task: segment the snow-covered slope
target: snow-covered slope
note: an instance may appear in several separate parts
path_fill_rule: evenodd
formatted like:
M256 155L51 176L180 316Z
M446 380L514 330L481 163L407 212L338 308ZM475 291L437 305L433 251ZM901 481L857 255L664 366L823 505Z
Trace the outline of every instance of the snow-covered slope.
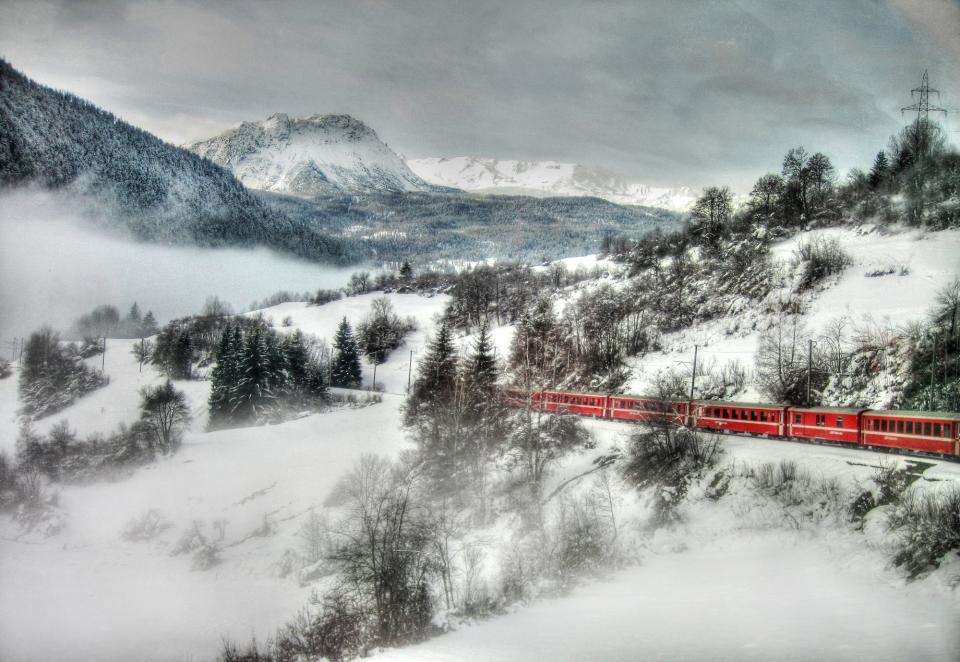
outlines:
M960 230L926 232L911 229L889 232L873 226L858 228L833 228L802 233L770 247L774 261L789 262L799 244L818 237L837 240L854 261L843 273L802 296L804 324L814 335L826 334L828 324L841 319L845 320L846 342L850 343L857 330L879 327L898 329L926 318L940 289L960 274ZM652 392L657 373L670 370L689 371L695 344L698 348L698 365L716 368L734 360L752 372L759 339L775 317L767 306L757 305L731 311L725 316L665 335L659 340L663 349L629 360L633 377L626 390L637 393ZM890 391L878 387L878 392L864 395L866 405L881 408L889 405ZM748 387L738 398L750 401L762 400L748 372ZM788 294L777 289L770 296L771 302ZM883 380L894 377L884 373Z
M403 159L382 142L371 127L348 115L314 115L303 118L293 118L279 112L260 122L244 122L237 127L215 137L189 145L187 149L231 170L244 185L254 189L305 196L355 192L428 191L434 189L412 172Z
M690 188L659 188L628 181L614 174L577 164L548 161L523 161L463 156L465 157L412 159L407 162L411 169L425 180L434 184L483 193L546 196L594 196L620 204L658 207L681 212L687 211L696 198Z

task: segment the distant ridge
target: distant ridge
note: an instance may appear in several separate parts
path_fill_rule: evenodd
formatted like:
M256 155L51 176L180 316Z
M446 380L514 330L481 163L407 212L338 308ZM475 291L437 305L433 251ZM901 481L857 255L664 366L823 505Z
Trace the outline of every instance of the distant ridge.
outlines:
M688 187L660 188L628 181L617 175L577 164L551 161L524 161L463 156L448 158L425 158L408 160L409 167L422 178L432 184L452 187L474 192L504 195L529 195L538 197L571 196L587 196L598 197L618 204L662 208L678 212L687 212L697 196Z

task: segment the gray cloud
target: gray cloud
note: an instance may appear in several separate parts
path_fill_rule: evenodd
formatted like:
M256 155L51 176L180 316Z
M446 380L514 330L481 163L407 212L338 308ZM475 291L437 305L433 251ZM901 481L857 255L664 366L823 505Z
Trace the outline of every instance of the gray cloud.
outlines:
M785 149L799 143L831 155L841 168L864 165L902 123L899 111L925 67L946 96L960 94L955 45L944 47L960 12L954 0L934 0L929 7L914 0L815 0L803 3L756 0L718 3L695 2L530 0L469 2L358 0L347 2L50 2L0 0L2 56L40 81L76 92L175 143L205 137L245 119L258 119L273 113L348 112L366 121L397 150L409 156L477 154L505 158L569 160L600 166L655 184L699 186L723 181L744 190L759 173L776 168Z

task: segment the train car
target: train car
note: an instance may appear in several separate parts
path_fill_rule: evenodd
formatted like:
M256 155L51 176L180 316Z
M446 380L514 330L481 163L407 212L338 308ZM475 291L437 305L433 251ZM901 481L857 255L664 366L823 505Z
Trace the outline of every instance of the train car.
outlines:
M786 435L792 438L855 444L860 444L860 419L865 409L859 408L811 407L791 407L786 410L787 418Z
M714 431L723 431L770 436L785 436L785 417L786 405L701 400L690 402L689 424L699 429Z
M661 399L624 395L609 395L606 417L618 420L652 422L666 422L678 425L684 424L687 416L688 408L688 401L673 399Z
M568 413L596 417L605 417L607 408L607 398L606 394L581 392L573 393L545 390L540 393L539 404L543 411L559 413Z
M863 414L861 424L862 445L875 447L896 448L946 455L960 456L960 414L928 411L888 410L870 410Z

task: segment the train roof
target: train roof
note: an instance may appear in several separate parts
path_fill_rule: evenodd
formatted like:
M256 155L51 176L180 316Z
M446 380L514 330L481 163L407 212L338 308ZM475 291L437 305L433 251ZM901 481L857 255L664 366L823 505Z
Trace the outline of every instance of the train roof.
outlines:
M808 412L834 414L859 414L868 410L865 408L855 408L833 407L803 407L791 406L791 412Z
M730 407L746 409L783 409L789 405L778 403L752 403L733 401L711 400L694 400L693 404L698 405L713 406Z
M906 410L868 410L865 415L896 417L939 419L960 421L960 413L952 412L930 411Z

